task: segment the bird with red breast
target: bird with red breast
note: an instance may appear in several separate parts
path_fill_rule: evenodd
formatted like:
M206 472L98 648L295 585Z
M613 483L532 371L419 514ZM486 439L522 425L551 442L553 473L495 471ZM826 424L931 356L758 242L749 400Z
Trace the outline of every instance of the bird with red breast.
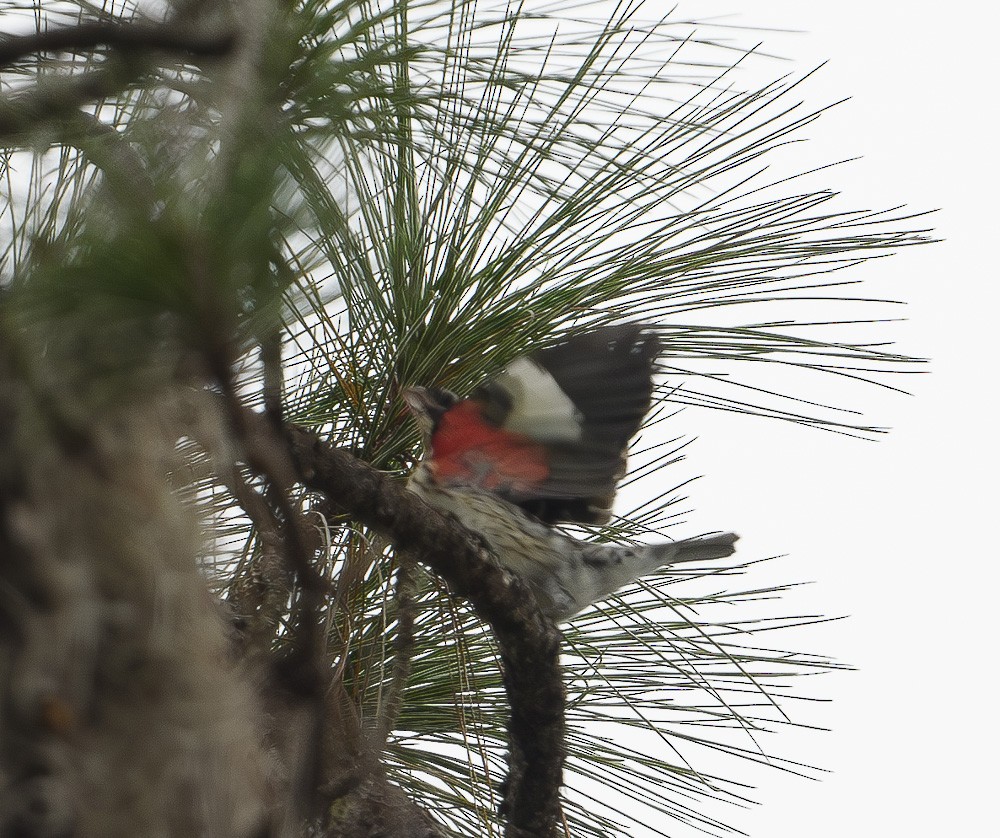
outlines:
M660 350L656 332L638 323L603 327L571 336L550 347L516 358L500 373L482 383L464 400L446 389L410 386L402 393L422 432L424 454L408 480L408 488L437 510L450 515L479 536L501 565L527 582L544 613L555 621L563 621L635 580L668 565L732 556L737 535L727 533L651 545L601 543L575 538L558 528L560 524L601 524L609 522L617 484L625 474L627 448L652 405L654 363Z

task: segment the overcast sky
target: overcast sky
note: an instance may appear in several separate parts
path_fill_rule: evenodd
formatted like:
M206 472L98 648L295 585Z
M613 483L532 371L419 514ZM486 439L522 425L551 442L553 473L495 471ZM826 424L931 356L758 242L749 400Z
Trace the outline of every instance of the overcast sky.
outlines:
M754 838L979 835L996 834L993 800L997 780L996 665L997 511L996 376L994 368L999 273L994 254L998 240L996 101L998 12L979 3L845 2L823 4L762 0L752 3L682 0L677 13L698 18L733 12L731 23L802 30L799 34L755 33L771 50L793 59L790 68L804 70L829 62L808 86L808 101L815 106L852 97L806 130L811 142L801 151L810 161L861 156L830 180L847 195L850 207L936 209L933 224L946 242L904 252L865 269L873 293L905 300L908 322L891 330L903 351L930 358L929 374L906 381L914 397L860 394L871 421L893 427L891 435L874 444L765 421L706 419L689 459L705 476L691 491L703 529L736 529L742 556L788 554L775 578L815 581L792 599L801 609L851 618L810 632L788 644L828 653L860 671L821 677L809 691L835 700L814 715L832 734L785 733L799 756L832 772L818 783L772 773L754 776L762 805L732 819Z

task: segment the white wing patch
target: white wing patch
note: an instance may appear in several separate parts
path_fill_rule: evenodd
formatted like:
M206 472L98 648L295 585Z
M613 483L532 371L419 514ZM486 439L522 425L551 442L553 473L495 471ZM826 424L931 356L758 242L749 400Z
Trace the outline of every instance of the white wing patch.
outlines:
M582 433L582 424L584 417L548 371L529 358L523 356L513 360L497 380L512 395L512 408L503 424L506 429L527 435L542 442L575 442L580 440Z

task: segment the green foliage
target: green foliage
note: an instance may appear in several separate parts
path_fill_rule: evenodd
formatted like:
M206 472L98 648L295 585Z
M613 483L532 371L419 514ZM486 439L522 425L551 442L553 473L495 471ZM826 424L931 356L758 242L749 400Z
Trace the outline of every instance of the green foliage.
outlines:
M183 377L194 353L224 356L250 400L260 399L260 345L280 333L286 418L316 426L378 467L402 473L417 454L415 433L396 396L406 383L437 383L462 392L518 354L569 330L625 319L657 324L664 339L662 402L701 405L861 433L875 431L805 392L781 390L780 371L792 368L880 383L913 360L852 338L783 316L803 301L827 300L834 324L848 297L843 269L924 239L907 214L845 210L834 191L797 190L794 178L769 179L768 164L820 116L800 103L800 80L786 78L745 92L736 86L743 54L705 39L688 23L642 19L642 3L621 3L610 22L590 23L583 4L491 6L485 2L302 0L261 24L257 51L243 42L233 59L146 62L122 76L114 94L39 123L27 149L6 151L1 265L3 338L19 341L30 359L64 342L65 376L115 399L157 374ZM694 574L665 573L574 620L567 632L566 669L570 695L567 821L574 836L616 834L650 822L651 810L711 832L723 829L705 799L742 800L741 785L698 768L699 752L715 751L800 771L762 749L760 732L784 724L788 676L834 666L821 658L757 647L761 634L811 622L815 617L759 617L751 606L782 592L733 581L749 567ZM505 710L494 645L474 617L428 577L421 577L411 675L387 758L393 777L458 832L481 835L495 829ZM397 611L390 583L393 551L315 505L326 541L325 572L336 588L328 616L332 665L342 672L367 722L377 724L392 678ZM254 532L217 475L195 466L186 489L214 515L214 550L205 563L221 590L252 571L261 554ZM676 523L684 478L677 475L680 439L636 452L631 463L654 499L594 537L638 538ZM22 61L9 71L22 93L41 83L69 85L90 72L114 72L112 59L98 52ZM571 790L594 782L625 795L595 806ZM640 752L626 731L638 728L646 735ZM127 18L136 10L121 6L101 12Z

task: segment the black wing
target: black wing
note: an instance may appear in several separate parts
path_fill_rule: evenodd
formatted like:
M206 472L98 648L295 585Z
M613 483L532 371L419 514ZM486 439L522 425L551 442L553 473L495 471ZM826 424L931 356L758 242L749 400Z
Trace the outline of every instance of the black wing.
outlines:
M549 476L521 492L498 492L546 522L602 523L608 521L617 483L624 474L628 443L638 430L651 404L653 363L660 347L655 335L637 324L602 328L569 338L560 344L515 360L506 370L477 389L472 398L481 404L487 419L502 429L526 436L546 447Z

